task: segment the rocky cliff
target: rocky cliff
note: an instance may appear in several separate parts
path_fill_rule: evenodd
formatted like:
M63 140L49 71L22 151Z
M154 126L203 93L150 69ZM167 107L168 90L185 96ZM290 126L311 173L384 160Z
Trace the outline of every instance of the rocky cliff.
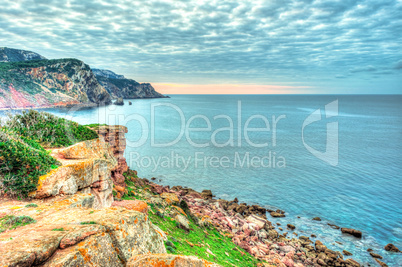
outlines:
M150 83L139 83L134 80L130 79L126 79L123 75L118 75L113 72L109 70L103 70L95 69L94 72L98 80L105 88L113 98L117 98L121 97L125 99L150 98L162 98L167 97L155 91L155 90Z
M34 52L30 51L15 49L4 47L0 47L0 62L16 62L20 61L37 60L41 60L46 59L46 58Z
M124 135L128 128L121 126L98 126L99 139L81 142L66 148L52 150L51 154L61 162L62 166L41 177L36 191L31 194L32 199L20 200L4 198L0 199L0 266L146 266L207 267L220 266L205 260L190 256L168 255L164 242L168 242L167 234L151 221L149 212L154 213L145 201L137 200L114 201L112 193L114 175L128 170L123 156L125 145Z
M80 104L92 105L101 104L111 104L111 98L108 92L101 86L87 64L77 59L61 59L59 60L39 60L20 62L16 62L0 63L0 108L18 108L41 107L73 105Z

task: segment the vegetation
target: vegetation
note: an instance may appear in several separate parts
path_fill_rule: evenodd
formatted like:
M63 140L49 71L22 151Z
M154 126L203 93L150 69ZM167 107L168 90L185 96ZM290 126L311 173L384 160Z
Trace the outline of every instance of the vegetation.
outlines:
M93 124L83 125L87 127L96 129L100 127L101 126L107 126L107 124L103 124L95 123L97 124Z
M162 230L168 234L168 241L165 242L166 251L170 254L175 254L196 256L203 259L217 263L223 266L256 266L261 262L233 243L231 239L223 233L219 232L214 226L204 227L197 224L186 203L183 201L179 204L185 212L190 223L190 231L186 231L178 227L177 222L172 218L167 215L166 211L172 208L172 206L165 207L161 205L153 204L149 204L150 209L149 214L149 218L153 224L157 225ZM125 173L128 193L122 199L133 199L146 200L142 196L144 192L149 192L148 189L136 185L131 179L131 177L138 178L132 171Z
M27 197L30 192L35 191L40 176L44 175L52 169L57 168L60 164L57 160L50 156L50 152L46 151L43 147L62 147L69 146L78 142L94 139L98 137L96 132L75 122L58 117L48 113L29 110L13 116L9 115L8 119L2 126L0 122L0 193L16 196Z
M2 128L0 132L0 190L7 194L12 195L26 197L31 192L35 190L40 176L48 173L51 169L59 164L57 160L50 156L48 152L44 149L36 142L26 137L20 137L11 132L6 129Z
M82 222L79 224L84 225L90 225L95 224L97 223L93 221L90 221L86 222Z
M34 203L30 203L30 204L25 205L26 208L33 207L38 207L38 205Z
M0 219L0 233L1 233L7 230L11 230L21 226L24 226L33 223L34 223L37 221L32 218L31 217L22 215L22 216L7 215L1 218Z
M54 228L56 229L52 229L52 231L65 231L65 229L63 228Z
M98 137L97 133L85 126L79 124L75 122L64 119L45 112L40 112L33 110L29 110L9 117L9 120L5 123L4 128L8 129L22 136L28 136L45 147L65 147L82 141L94 139Z

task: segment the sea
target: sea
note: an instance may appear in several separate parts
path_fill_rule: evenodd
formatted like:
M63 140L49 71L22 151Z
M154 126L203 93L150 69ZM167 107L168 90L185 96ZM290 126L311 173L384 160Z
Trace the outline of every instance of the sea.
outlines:
M308 236L313 234L331 249L341 251L345 249L353 254L353 258L366 265L377 265L366 250L370 248L384 257L383 261L390 266L402 266L402 254L386 252L383 247L391 242L402 250L402 95L171 95L171 98L125 100L125 106L112 105L96 108L48 109L44 111L84 124L101 123L126 125L128 129L125 155L130 168L138 171L139 176L154 180L158 183L171 186L180 185L200 191L210 189L217 198L232 200L237 197L239 201L285 211L286 217L276 219L267 214L270 221L284 225L288 223L296 226L296 234ZM360 239L342 233L327 224L361 230L364 236ZM321 221L311 220L315 217L320 217Z

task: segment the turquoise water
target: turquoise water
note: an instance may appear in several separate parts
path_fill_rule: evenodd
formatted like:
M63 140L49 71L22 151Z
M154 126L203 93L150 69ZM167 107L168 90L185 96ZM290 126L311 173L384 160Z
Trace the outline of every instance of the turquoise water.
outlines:
M383 248L387 243L394 243L397 247L402 248L402 103L402 96L270 95L176 95L169 99L132 100L133 106L112 106L74 111L62 109L45 110L60 116L65 116L81 123L98 123L121 124L128 126L126 157L131 168L138 170L141 177L155 177L166 185L183 185L198 190L211 189L216 196L230 200L237 196L241 202L256 203L268 207L280 208L286 211L287 217L271 221L296 224L296 232L302 235L314 234L332 249L341 250L346 249L354 254L353 258L370 264L374 263L366 250L370 247L383 256L385 262L391 266L402 266L402 256L385 252ZM329 142L329 151L338 146L337 164L332 159L332 165L312 154L304 144L323 153L326 149L327 123L338 126L338 145ZM362 240L344 235L328 226L328 222L341 226L363 230ZM321 108L322 119L304 127L304 143L302 133L303 123L309 115ZM249 127L260 128L269 126L269 131L248 131L248 141L244 132L246 121L255 115L249 122ZM325 105L337 100L338 110L325 110ZM316 216L322 217L322 222L311 221ZM328 136L333 138L337 131L329 131ZM274 121L281 117L276 126L274 131ZM195 132L196 126L205 130ZM175 143L161 148L176 139ZM201 143L205 147L196 147ZM265 143L264 147L256 147Z

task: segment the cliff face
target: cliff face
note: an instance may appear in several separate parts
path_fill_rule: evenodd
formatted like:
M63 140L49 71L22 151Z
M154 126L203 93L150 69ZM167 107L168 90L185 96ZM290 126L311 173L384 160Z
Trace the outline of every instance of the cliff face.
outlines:
M35 52L22 50L9 48L5 47L0 47L0 62L15 62L19 61L36 60L41 60L46 59L46 58L36 53Z
M153 88L151 84L147 83L139 83L134 80L130 79L126 79L123 75L118 75L108 70L100 70L96 69L95 73L98 80L105 88L113 98L117 98L121 97L125 99L150 98L162 98L167 97L159 93Z
M108 92L99 83L89 67L83 62L76 59L61 59L59 60L46 60L19 62L0 63L0 108L17 108L40 107L45 107L57 105L92 104L111 104L111 98Z

